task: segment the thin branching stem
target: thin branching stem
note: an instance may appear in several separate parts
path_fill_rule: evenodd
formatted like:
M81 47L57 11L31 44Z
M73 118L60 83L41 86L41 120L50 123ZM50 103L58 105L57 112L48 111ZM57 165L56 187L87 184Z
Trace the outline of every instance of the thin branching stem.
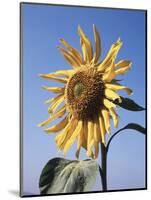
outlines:
M109 140L107 145L106 148L106 154L108 152L109 146L114 137L120 132L124 130L124 128L121 128L121 129L114 133Z

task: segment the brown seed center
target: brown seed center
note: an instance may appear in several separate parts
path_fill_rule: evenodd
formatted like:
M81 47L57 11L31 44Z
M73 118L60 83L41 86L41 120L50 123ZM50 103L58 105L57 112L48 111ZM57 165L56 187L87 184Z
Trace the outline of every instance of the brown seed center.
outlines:
M102 107L102 102L104 94L104 84L101 78L102 77L100 73L95 69L91 68L87 70L82 70L75 73L69 80L66 86L66 96L65 94L67 106L72 115L79 120L82 119L90 119L90 120L99 112L101 107Z

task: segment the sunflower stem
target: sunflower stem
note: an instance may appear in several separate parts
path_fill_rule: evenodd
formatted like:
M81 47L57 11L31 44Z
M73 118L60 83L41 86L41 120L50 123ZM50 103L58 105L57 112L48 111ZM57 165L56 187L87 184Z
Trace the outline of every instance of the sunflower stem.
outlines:
M107 165L107 153L105 145L102 143L101 144L101 160L102 168L102 172L100 173L102 182L102 189L103 191L107 191L107 169L106 171Z

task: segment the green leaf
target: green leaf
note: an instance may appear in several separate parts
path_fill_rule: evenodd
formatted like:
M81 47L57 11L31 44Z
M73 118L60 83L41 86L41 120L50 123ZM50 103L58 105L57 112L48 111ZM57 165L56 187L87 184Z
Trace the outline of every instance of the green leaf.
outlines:
M146 129L140 125L135 123L130 123L124 127L120 129L112 135L108 142L107 146L106 147L107 152L109 148L109 146L114 137L122 131L126 129L132 129L137 131L145 135L146 133Z
M89 191L91 187L95 183L97 174L99 173L99 166L96 162L95 160L89 160L89 159L81 161L75 160L68 160L61 158L54 158L47 163L43 169L41 175L40 174L39 186L41 194L46 194L65 193L69 193L80 192Z
M134 101L132 99L121 97L122 101L120 104L117 100L115 101L114 102L114 103L127 110L134 111L141 111L146 110L141 106L139 105Z
M140 125L135 123L129 123L128 125L123 128L123 130L126 129L131 129L135 130L144 134L146 134L146 129Z

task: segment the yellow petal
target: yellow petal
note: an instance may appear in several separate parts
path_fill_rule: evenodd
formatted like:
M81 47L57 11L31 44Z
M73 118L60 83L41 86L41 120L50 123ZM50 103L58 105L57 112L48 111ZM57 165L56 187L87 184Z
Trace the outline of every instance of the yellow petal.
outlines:
M101 112L104 120L105 128L108 134L109 132L110 134L110 117L109 113L106 109L102 109Z
M80 37L80 44L82 49L83 57L83 63L85 64L87 62L88 58L87 51L85 45L81 39Z
M98 69L99 71L103 71L109 67L111 63L111 59L112 60L115 62L116 57L122 45L122 41L119 39L118 38L117 42L112 45L107 55L103 61L98 65Z
M101 132L101 136L102 142L104 145L106 143L105 138L106 131L105 128L104 121L101 114L99 117L99 123Z
M64 96L62 96L56 100L50 107L49 105L48 112L51 113L55 112L58 107L64 100Z
M38 127L44 126L50 123L51 122L51 118L48 118L48 119L38 124Z
M120 60L119 62L115 64L115 67L120 67L121 68L129 66L133 65L132 64L132 62L127 60Z
M57 118L58 118L62 117L65 113L66 111L66 107L64 106L66 105L62 106L59 110L46 120L39 124L38 126L44 126L48 124L53 120Z
M104 99L103 102L106 108L108 108L108 109L116 107L116 105L107 99Z
M49 78L50 77L61 76L70 77L73 73L75 71L71 70L60 70L52 73L46 74L43 75Z
M42 88L48 91L56 93L64 93L64 89L66 88L54 87L52 87L42 86Z
M59 49L61 53L69 64L74 68L79 68L81 64L78 60L76 60L72 54L64 49L60 47L57 48Z
M70 132L70 130L74 130L72 129L74 121L74 120L72 117L71 120L70 119L67 125L60 134L56 136L55 141L59 149L62 150L64 146L63 144L65 144L66 138L70 136L68 136Z
M101 138L101 135L100 130L99 121L97 117L96 118L94 121L94 141L99 142Z
M88 131L88 125L86 120L84 120L83 125L83 134L84 138L83 145L82 146L86 149L87 149L87 145Z
M102 80L105 82L110 82L113 78L114 80L114 78L116 75L114 69L114 60L112 60L109 66L107 71L105 72L104 73L102 77Z
M113 79L114 79L116 75L114 71L110 70L112 71L109 71L102 76L102 80L105 82L109 82Z
M98 63L97 62L100 56L101 52L101 45L99 33L97 31L95 25L93 25L94 36L95 44L95 50L94 63Z
M76 156L78 159L79 157L80 150L84 140L83 128L83 124L82 127L82 128L77 138L78 139L77 143L77 147Z
M66 117L57 124L53 126L46 129L44 130L48 133L57 132L63 129L64 127L65 129L65 127L68 123L68 117Z
M114 100L118 99L118 100L121 104L121 100L122 101L120 96L112 90L110 89L105 89L105 96L109 99L114 101Z
M76 128L78 121L73 118L73 121L70 127L66 133L65 137L64 138L61 143L60 149L64 150L62 149L64 149L66 144L72 135L74 131Z
M120 75L126 73L130 68L130 66L125 66L127 67L120 68L116 70L115 69L115 74L118 75Z
M94 126L93 121L88 121L88 134L87 149L87 155L90 156L91 156L92 152L92 146L94 142L94 136L93 138L94 134Z
M60 42L71 52L75 59L78 59L81 64L83 63L81 54L80 54L78 50L74 48L70 45L63 39L60 39Z
M112 116L114 125L117 129L118 126L118 117L114 109L112 107L109 111L111 116Z
M84 120L83 125L83 140L82 147L87 150L87 146L88 132L88 124L86 120ZM88 156L94 158L94 155L92 151L91 150L91 154L92 155Z
M78 32L80 36L81 44L84 57L85 61L88 63L92 60L93 56L93 52L91 44L89 40L86 36L82 30L80 26L78 26Z
M53 104L54 103L64 95L62 94L57 95L56 97L49 99L45 101L45 104Z
M99 150L99 143L95 141L94 142L94 158L95 160L98 156Z
M39 76L46 79L51 80L59 81L59 82L63 83L67 83L68 79L66 78L60 78L52 76L49 75L51 74L40 74Z
M77 125L76 128L67 142L64 147L64 151L63 149L64 153L65 156L70 147L75 141L76 137L78 136L81 131L82 127L82 122L83 121L79 120Z
M114 84L106 83L105 86L106 88L111 89L115 91L121 90L125 90L128 94L129 95L133 94L132 93L132 90L129 88L125 86Z

